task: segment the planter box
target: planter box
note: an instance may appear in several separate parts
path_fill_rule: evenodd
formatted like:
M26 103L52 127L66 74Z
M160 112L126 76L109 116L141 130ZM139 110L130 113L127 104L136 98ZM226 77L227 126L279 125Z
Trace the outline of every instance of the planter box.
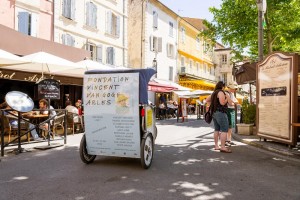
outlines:
M253 128L254 124L237 124L238 134L243 135L252 135L253 133Z

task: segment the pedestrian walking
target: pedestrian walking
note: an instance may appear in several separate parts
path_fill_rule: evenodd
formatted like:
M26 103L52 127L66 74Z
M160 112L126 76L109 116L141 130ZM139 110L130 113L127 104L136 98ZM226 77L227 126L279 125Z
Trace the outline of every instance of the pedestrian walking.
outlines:
M231 151L229 148L225 147L225 143L227 139L227 135L229 126L227 114L227 106L228 100L231 101L228 94L226 95L224 91L225 87L225 86L224 82L220 81L216 84L213 94L206 99L206 102L210 104L210 107L212 114L214 125L214 134L215 150L220 150L220 152L227 153L231 153ZM218 143L219 138L219 136L221 141L221 145L220 147Z

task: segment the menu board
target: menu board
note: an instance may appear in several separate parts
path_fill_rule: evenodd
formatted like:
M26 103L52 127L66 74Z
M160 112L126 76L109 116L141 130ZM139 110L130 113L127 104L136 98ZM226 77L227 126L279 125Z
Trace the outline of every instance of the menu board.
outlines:
M139 117L139 73L111 73L109 74L84 74L84 87L83 96L84 94L85 122L85 130L88 154L92 155L101 155L140 158L140 140Z
M290 124L291 102L291 86L290 82L292 77L292 69L291 71L293 57L289 57L282 54L277 53L277 54L272 55L263 63L258 67L258 93L259 97L258 114L259 133L278 138L285 139L290 139Z
M60 82L54 79L44 79L38 83L38 98L41 99L60 99Z

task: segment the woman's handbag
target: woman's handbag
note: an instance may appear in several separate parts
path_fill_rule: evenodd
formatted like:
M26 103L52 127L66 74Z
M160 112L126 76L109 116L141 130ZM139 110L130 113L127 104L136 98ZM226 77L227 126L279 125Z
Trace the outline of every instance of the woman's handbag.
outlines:
M204 114L204 119L209 125L211 123L212 119L212 115L210 107L209 107L208 111Z

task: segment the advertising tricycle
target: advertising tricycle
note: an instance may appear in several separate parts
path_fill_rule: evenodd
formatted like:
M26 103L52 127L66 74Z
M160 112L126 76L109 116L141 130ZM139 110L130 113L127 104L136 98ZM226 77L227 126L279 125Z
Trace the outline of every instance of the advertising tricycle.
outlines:
M87 164L92 163L97 155L106 156L111 156L137 158L141 159L141 164L143 168L147 169L152 165L154 143L157 135L157 129L155 123L155 107L148 104L148 83L150 79L156 72L152 69L115 69L113 70L93 70L85 72L84 78L83 95L85 133L81 139L80 148L80 156L82 161Z

